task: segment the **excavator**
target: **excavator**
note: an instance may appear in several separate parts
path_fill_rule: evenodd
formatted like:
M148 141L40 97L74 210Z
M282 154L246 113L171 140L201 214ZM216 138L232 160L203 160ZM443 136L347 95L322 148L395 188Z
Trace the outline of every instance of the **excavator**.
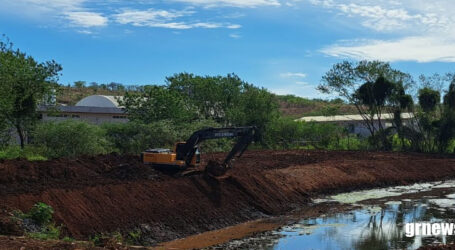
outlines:
M174 150L159 148L151 149L147 150L140 155L144 164L149 164L157 169L174 171L179 173L184 176L191 175L195 173L201 172L199 166L201 161L200 157L199 144L204 141L209 139L230 138L240 137L226 157L221 163L210 161L203 171L213 177L223 176L227 170L231 168L231 163L235 156L240 157L254 139L254 136L256 132L256 127L252 126L247 127L215 128L208 128L197 131L192 134L186 142L177 142L175 145Z

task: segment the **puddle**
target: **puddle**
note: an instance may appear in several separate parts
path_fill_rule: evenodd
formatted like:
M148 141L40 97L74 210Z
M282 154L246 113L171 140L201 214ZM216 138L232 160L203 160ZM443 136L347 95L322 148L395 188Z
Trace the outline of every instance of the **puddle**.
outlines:
M455 236L405 237L404 224L415 222L440 222L455 223L455 181L438 182L363 191L324 197L314 202L336 202L361 205L361 208L346 212L314 218L303 219L296 223L277 230L261 234L251 237L226 243L219 247L225 249L240 248L244 249L259 246L263 249L416 249L421 246L439 243L450 243L455 241ZM407 197L411 194L412 198Z

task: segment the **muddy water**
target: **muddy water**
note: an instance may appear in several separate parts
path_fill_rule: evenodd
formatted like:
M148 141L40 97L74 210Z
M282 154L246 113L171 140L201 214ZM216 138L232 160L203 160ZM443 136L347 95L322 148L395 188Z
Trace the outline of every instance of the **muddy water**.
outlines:
M354 207L349 211L312 218L304 218L293 224L282 227L277 230L271 231L240 240L235 240L222 245L221 248L250 248L273 249L416 249L422 246L443 243L450 243L455 241L455 236L421 237L405 237L404 224L412 222L440 222L455 223L455 181L447 181L389 188L347 193L315 199L314 203L321 204L327 203L337 206L341 204L350 204Z

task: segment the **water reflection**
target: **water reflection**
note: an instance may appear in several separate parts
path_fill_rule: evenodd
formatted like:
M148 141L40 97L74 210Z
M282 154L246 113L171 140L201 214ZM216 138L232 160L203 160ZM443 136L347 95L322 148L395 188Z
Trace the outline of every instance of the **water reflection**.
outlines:
M454 236L442 237L405 237L404 224L412 222L453 222L454 212L451 207L441 208L427 199L422 199L413 201L404 201L398 204L396 203L385 205L382 207L370 207L326 217L306 219L295 225L284 228L278 232L282 237L276 243L273 248L278 249L384 249L415 249L421 246L437 242L452 242L455 240Z

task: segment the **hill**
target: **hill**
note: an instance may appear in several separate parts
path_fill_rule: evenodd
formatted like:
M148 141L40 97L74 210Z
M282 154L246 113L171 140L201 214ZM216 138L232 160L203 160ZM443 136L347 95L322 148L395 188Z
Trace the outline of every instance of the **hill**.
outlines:
M276 95L277 100L281 114L287 117L296 118L304 116L340 115L345 114L355 114L358 112L353 105L349 105L345 103L340 99L329 100L315 99L309 99L291 95ZM78 87L70 86L60 86L60 88L57 92L56 98L58 103L66 105L74 105L83 98L92 95L98 95L121 96L128 90L133 91L139 88L138 86L126 87L120 84L114 84L105 85L101 84L101 85L86 87L82 86Z

